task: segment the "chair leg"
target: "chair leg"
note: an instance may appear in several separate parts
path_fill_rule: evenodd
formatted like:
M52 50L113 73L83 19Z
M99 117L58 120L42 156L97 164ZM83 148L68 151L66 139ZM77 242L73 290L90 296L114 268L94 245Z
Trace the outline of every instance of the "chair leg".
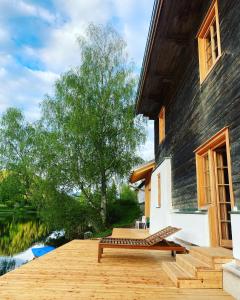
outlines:
M98 250L98 263L100 263L103 252L103 248L99 245Z
M176 251L177 254L187 254L188 253L187 250L184 250L180 251Z
M172 257L175 257L176 255L176 251L173 251L172 249L171 253Z

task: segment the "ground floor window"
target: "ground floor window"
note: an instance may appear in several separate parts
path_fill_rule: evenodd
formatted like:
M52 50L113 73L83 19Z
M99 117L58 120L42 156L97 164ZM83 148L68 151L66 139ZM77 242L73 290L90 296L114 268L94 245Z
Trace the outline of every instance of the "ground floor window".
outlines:
M229 133L228 128L224 128L214 136L195 150L196 158L197 184L198 196L198 205L200 209L205 208L210 209L212 218L210 223L212 227L212 234L216 235L220 246L231 246L232 235L231 232L231 227L230 212L234 205L231 170L231 162L229 138Z

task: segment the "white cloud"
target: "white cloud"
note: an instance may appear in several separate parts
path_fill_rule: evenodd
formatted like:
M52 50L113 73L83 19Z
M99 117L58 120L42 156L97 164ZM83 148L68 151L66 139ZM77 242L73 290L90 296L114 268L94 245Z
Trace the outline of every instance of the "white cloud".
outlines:
M112 21L112 16L117 16L122 24L121 32L128 45L129 57L136 61L137 65L140 67L142 61L148 28L149 26L149 17L146 21L146 16L150 17L153 1L147 0L113 0L104 0L106 1L98 0L85 1L73 0L66 1L64 0L56 0L55 4L59 13L65 16L66 20L50 30L46 44L48 44L36 53L46 67L55 72L62 72L71 67L80 63L80 54L77 39L78 36L83 35L88 24L92 22L98 24L104 24ZM139 15L136 12L141 11ZM144 15L144 20L142 19Z
M80 62L79 46L78 48L77 38L79 34L79 30L67 24L62 28L55 29L50 33L49 38L49 42L46 47L36 51L37 56L38 56L46 68L52 71L61 73L74 66L78 65Z
M5 29L7 28L1 28L0 26L0 43L6 43L9 39L9 34L7 30Z
M1 18L3 19L12 16L20 15L21 16L31 16L39 18L47 22L52 23L56 20L56 16L48 11L48 10L44 8L39 5L29 3L29 1L19 0L1 0L0 3ZM41 2L40 0L39 3Z
M0 78L5 76L6 74L6 69L4 67L0 67Z
M105 23L111 17L111 13L112 1L108 0L92 0L87 1L71 0L65 1L67 0L55 0L55 4L57 7L58 11L64 14L68 17L69 23L73 24L78 26L84 23L94 22L95 23Z
M59 78L59 75L55 73L48 71L44 71L34 70L28 69L28 71L33 78L45 85L44 88L51 87L54 82Z
M55 16L52 14L47 10L41 7L36 5L32 5L24 1L22 1L16 0L18 1L14 1L14 5L20 14L22 14L26 16L33 16L38 17L46 21L51 23L55 21Z
M0 67L9 66L13 63L14 63L14 60L11 54L6 53L2 52L0 52Z
M109 1L96 0L86 1L70 0L68 1L60 0L55 1L58 11L64 15L67 21L59 24L50 30L47 42L46 41L47 46L39 50L37 54L46 67L52 71L61 73L70 68L79 64L80 62L80 52L77 39L80 35L84 35L85 30L88 24L92 22L99 24L103 24L109 21L111 17L111 2Z
M146 39L149 27L150 19L151 14L153 5L153 0L130 0L132 1L126 0L115 0L114 2L115 6L116 14L121 18L123 26L122 34L127 42L129 55L131 59L135 61L140 68L141 65L145 47Z
M55 73L47 71L32 70L27 68L23 68L11 59L9 57L10 66L5 63L5 67L1 67L1 60L0 63L0 78L1 78L0 85L0 114L4 112L8 107L13 106L18 107L24 110L28 119L32 121L38 119L40 114L39 107L40 102L42 101L45 94L51 92L55 81L59 75ZM7 72L4 68L10 67L15 72ZM6 73L1 77L1 72Z

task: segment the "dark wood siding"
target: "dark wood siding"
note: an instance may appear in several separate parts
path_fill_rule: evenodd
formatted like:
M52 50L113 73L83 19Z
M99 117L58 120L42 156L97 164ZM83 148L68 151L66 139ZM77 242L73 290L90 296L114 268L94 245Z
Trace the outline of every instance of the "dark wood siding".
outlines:
M193 36L194 50L185 71L183 80L172 100L165 104L166 108L166 137L163 143L159 146L158 139L158 120L155 120L155 152L156 160L159 164L166 157L172 156L172 175L173 183L172 187L173 197L173 206L176 208L197 208L197 202L196 168L194 150L200 145L216 133L225 126L230 126L230 139L232 166L233 185L235 200L240 208L240 0L219 0L219 10L222 56L204 82L200 86L197 42ZM206 0L206 10L211 2Z

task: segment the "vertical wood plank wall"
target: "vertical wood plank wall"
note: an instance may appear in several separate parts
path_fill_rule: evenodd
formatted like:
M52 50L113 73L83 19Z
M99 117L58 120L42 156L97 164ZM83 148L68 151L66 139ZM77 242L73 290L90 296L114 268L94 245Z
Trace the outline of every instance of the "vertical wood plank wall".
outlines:
M234 197L240 208L240 71L240 18L239 14L240 8L240 1L236 0L218 0L222 56L202 84L200 84L197 41L193 35L191 42L196 45L192 48L194 51L189 59L189 63L186 67L183 84L179 86L175 96L170 102L162 103L165 107L166 121L166 136L163 142L159 146L158 139L158 135L159 131L157 118L155 121L155 147L156 163L160 163L166 157L172 156L172 186L173 204L174 208L197 208L197 191L196 166L194 150L225 126L229 126L229 133ZM206 3L206 12L211 2L209 0Z

